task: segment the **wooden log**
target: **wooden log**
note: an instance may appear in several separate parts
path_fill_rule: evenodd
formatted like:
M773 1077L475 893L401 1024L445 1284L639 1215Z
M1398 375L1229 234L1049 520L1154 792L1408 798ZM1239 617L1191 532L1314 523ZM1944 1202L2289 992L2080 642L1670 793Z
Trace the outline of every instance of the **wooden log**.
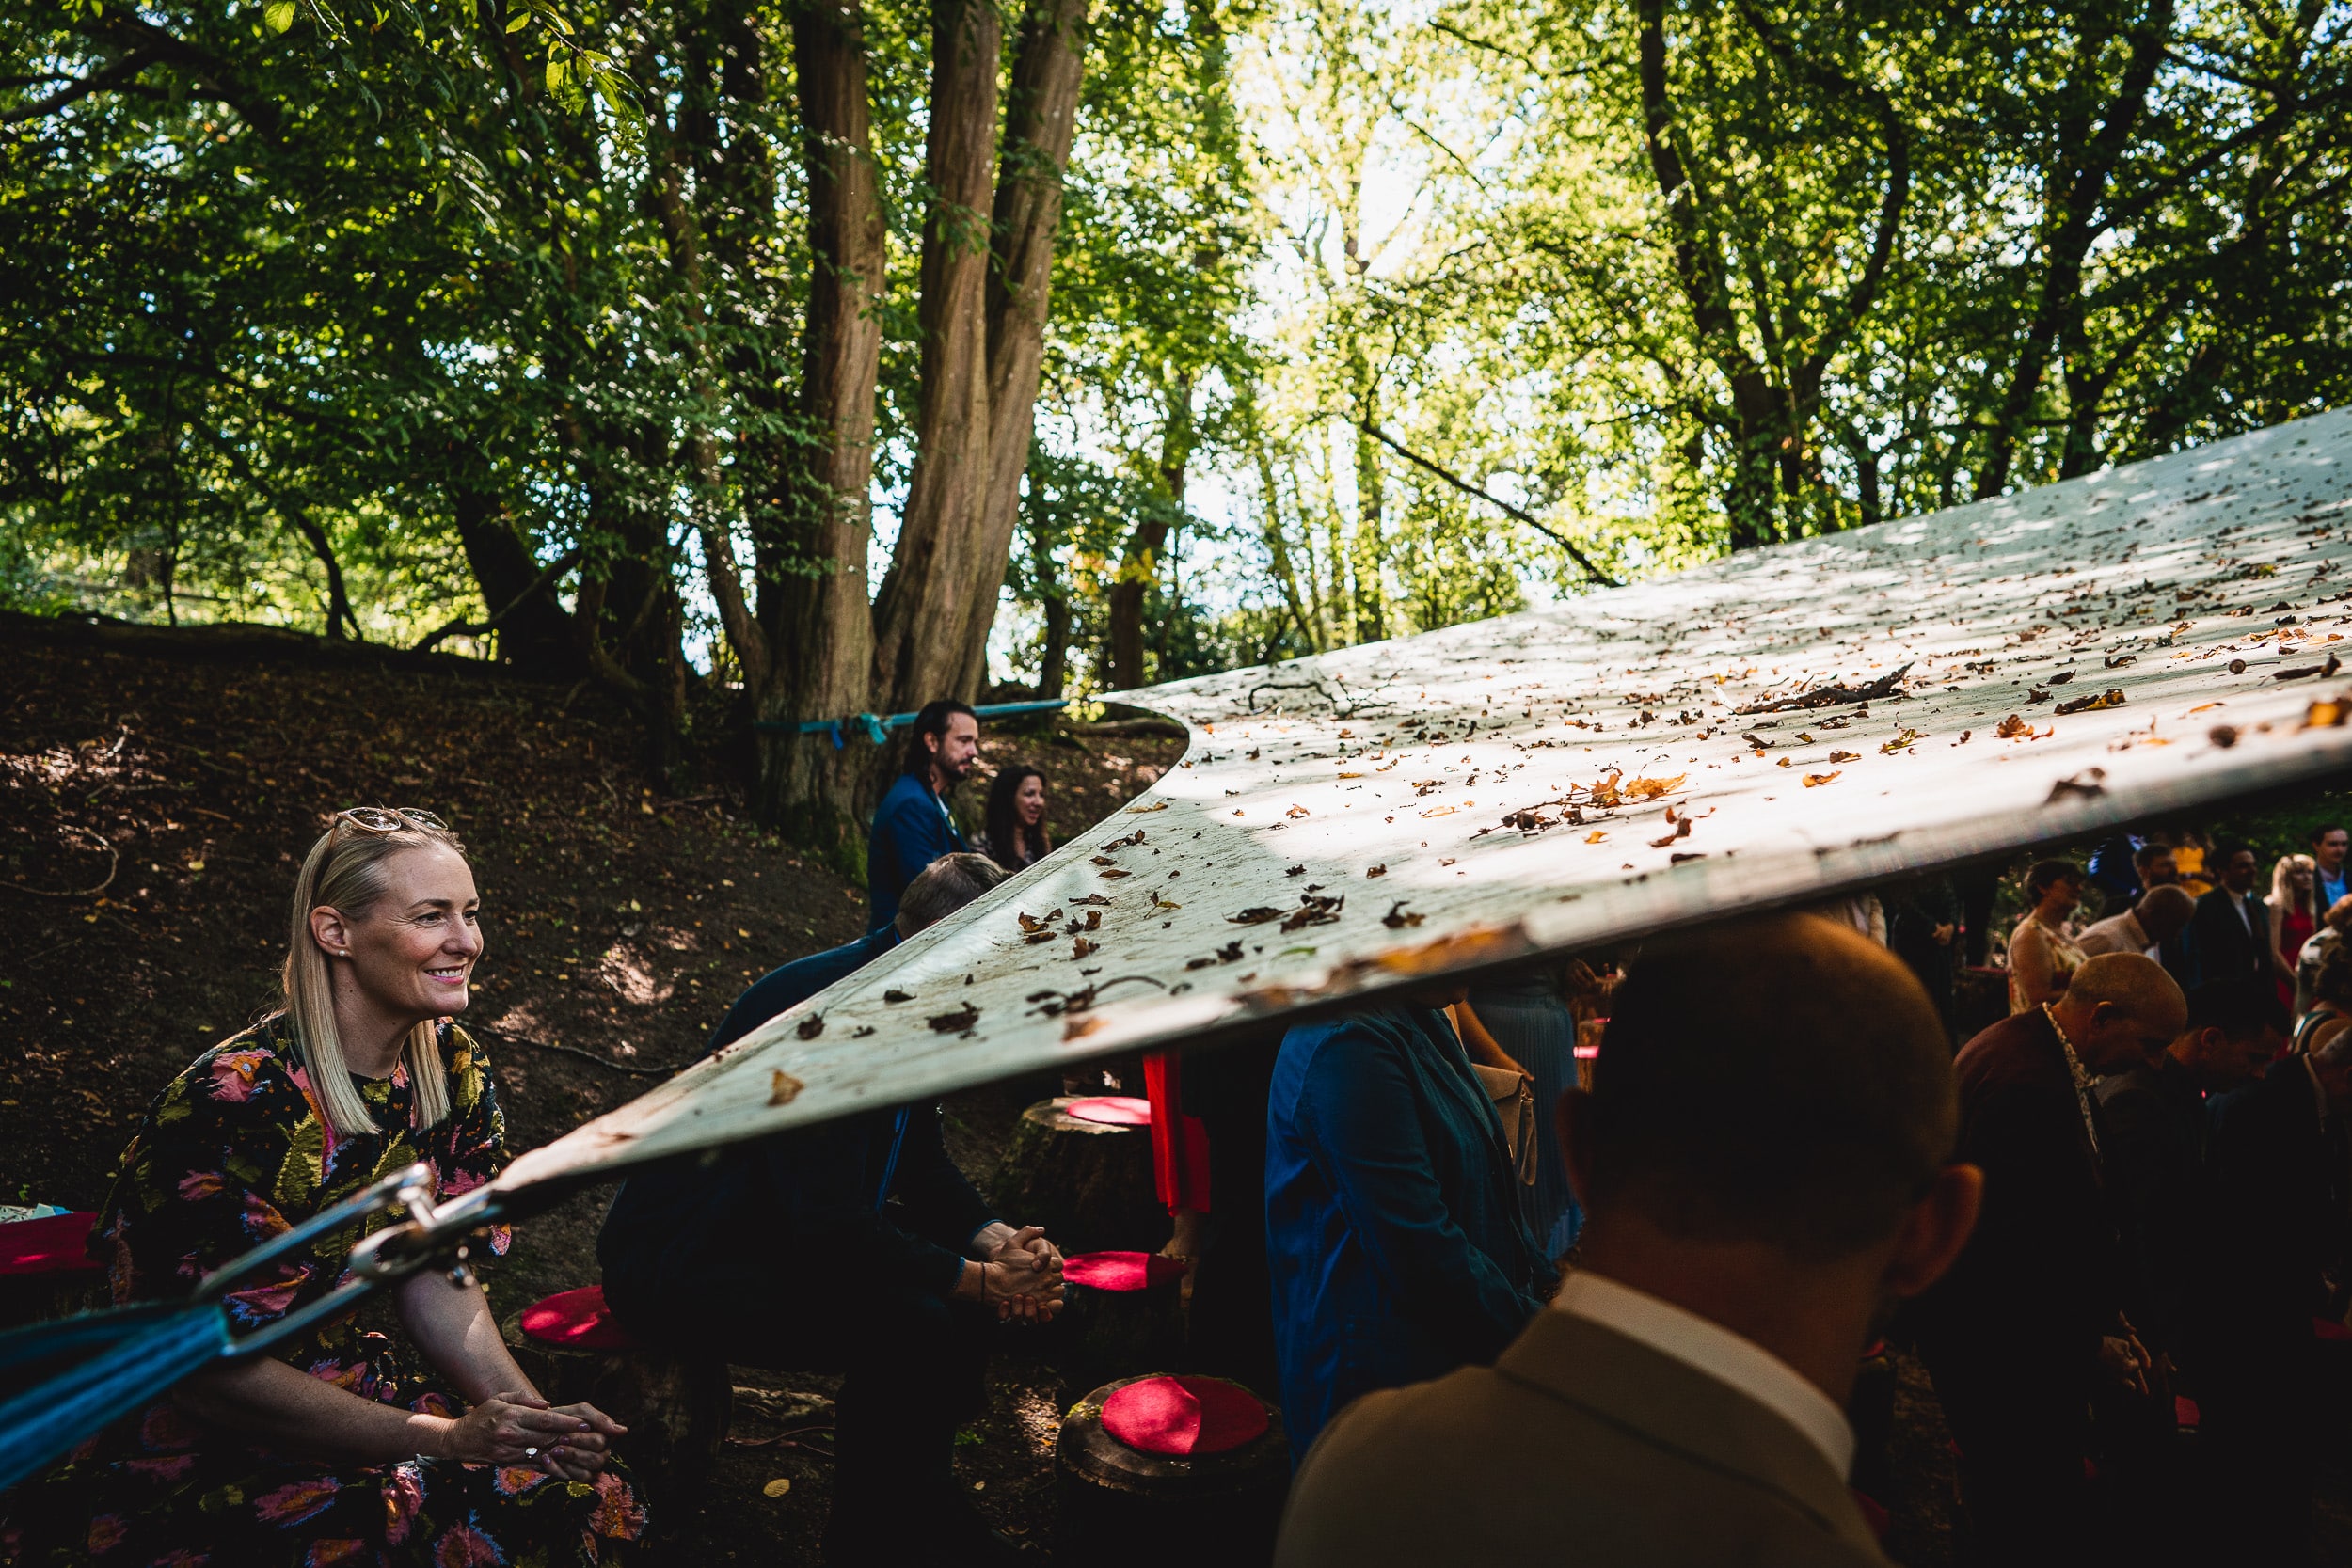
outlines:
M1240 1447L1221 1452L1184 1456L1149 1453L1126 1446L1102 1429L1102 1405L1118 1390L1140 1379L1128 1378L1099 1387L1073 1406L1063 1422L1055 1449L1058 1503L1057 1557L1079 1561L1088 1554L1114 1558L1125 1568L1197 1568L1200 1564L1253 1566L1269 1562L1292 1467L1280 1413L1269 1407L1267 1432Z
M502 1320L501 1332L517 1363L552 1404L589 1402L630 1429L614 1448L657 1505L691 1500L708 1475L724 1441L731 1415L733 1392L730 1373L723 1360L682 1356L650 1348L617 1351L585 1350L548 1344L523 1332L520 1310Z
M1169 1221L1155 1194L1149 1129L1080 1120L1065 1114L1073 1097L1057 1097L1025 1109L1009 1144L993 1187L999 1211L1010 1224L1041 1226L1064 1254L1108 1249L1153 1250L1167 1239Z
M1066 1387L1089 1388L1178 1365L1184 1360L1186 1335L1183 1273L1171 1270L1166 1276L1127 1290L1104 1289L1072 1280L1066 1282L1063 1310L1046 1329L1045 1354L1064 1378Z

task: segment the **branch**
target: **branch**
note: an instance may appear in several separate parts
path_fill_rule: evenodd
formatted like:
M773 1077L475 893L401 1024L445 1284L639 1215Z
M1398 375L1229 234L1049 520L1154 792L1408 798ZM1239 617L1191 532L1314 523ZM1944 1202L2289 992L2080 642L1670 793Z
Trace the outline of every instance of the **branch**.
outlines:
M1528 513L1457 476L1430 460L1407 449L1372 421L1359 421L1363 431L1403 457L1466 494L1485 500L1507 515L1546 535L1558 545L1595 584L1613 588L1624 585L1595 564L1573 543Z
M135 49L111 64L77 80L47 98L0 113L0 124L10 124L53 115L87 96L133 79L161 56L151 49Z
M495 628L518 608L548 588L580 561L582 551L575 546L547 567L509 603L479 624L466 622L463 618L453 619L419 641L411 651L419 653L428 652L449 638L461 635L480 635Z

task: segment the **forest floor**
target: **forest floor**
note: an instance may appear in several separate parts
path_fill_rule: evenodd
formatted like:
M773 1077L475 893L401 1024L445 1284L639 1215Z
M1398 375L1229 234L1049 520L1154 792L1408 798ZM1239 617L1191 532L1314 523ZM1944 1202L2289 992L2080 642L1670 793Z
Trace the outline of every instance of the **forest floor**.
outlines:
M516 1150L538 1146L637 1095L697 1051L743 984L774 965L854 938L865 925L864 891L750 823L734 785L675 800L650 788L633 720L593 690L530 685L446 661L416 669L249 650L126 651L12 620L0 627L0 1024L9 1053L0 1083L0 1200L94 1209L150 1098L195 1055L274 1005L294 869L327 811L358 802L426 806L449 820L469 846L489 940L469 1023L489 1049ZM815 1563L828 1499L829 1462L773 1441L799 1395L828 1395L833 1381L739 1369L734 1433L696 1500L663 1517L658 1562ZM1076 1388L1009 1328L987 1414L958 1438L957 1475L998 1526L1052 1546L1054 1437ZM1056 841L1123 805L1182 753L1172 736L1092 734L1053 724L988 734L984 763L1032 762L1049 776ZM1939 1409L1917 1367L1899 1364L1889 1548L1915 1568L1951 1561L1952 1467ZM498 1313L595 1279L594 1237L608 1194L598 1189L527 1222L488 1280ZM1036 1085L995 1085L948 1101L950 1149L984 1180ZM2352 1562L2352 1468L2331 1460L2321 1511L2326 1561Z

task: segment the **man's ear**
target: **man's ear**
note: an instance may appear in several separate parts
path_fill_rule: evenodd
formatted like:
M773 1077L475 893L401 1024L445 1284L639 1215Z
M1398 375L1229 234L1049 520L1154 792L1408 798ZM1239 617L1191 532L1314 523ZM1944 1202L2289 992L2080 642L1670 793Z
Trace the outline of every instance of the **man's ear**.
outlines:
M1962 1252L1978 1221L1983 1196L1983 1172L1974 1164L1955 1164L1939 1170L1927 1194L1905 1213L1885 1275L1885 1289L1898 1299L1918 1295L1946 1273Z

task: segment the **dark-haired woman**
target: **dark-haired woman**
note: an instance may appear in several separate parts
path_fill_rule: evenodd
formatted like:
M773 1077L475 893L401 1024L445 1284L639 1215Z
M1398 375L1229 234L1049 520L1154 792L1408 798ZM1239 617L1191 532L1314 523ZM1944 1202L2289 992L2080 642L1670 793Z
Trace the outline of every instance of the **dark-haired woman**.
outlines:
M2087 960L2067 922L2081 901L2086 882L2084 872L2071 861L2054 860L2036 862L2026 874L2025 890L2030 908L2015 928L2009 945L2010 1007L2012 1016L2056 1001L2065 991L2074 973Z
M992 785L987 802L985 848L990 857L1009 872L1016 872L1043 858L1052 848L1045 826L1046 788L1044 777L1037 768L1017 764L999 770Z
M507 1353L480 1288L428 1270L359 1311L307 1329L264 1354L189 1378L169 1397L91 1441L13 1500L11 1555L17 1563L133 1568L203 1563L242 1568L525 1563L568 1568L618 1560L644 1531L645 1512L607 1449L622 1428L589 1404L550 1407ZM118 1303L183 1297L206 1275L393 1171L421 1160L444 1199L490 1181L507 1158L493 1081L479 1048L450 1018L468 1005L470 974L483 950L474 882L455 836L428 814L366 810L341 814L308 855L295 888L282 1010L203 1053L163 1090L133 1140L98 1224ZM383 1214L285 1257L223 1300L237 1330L251 1333L311 1305L337 1286L358 1237L389 1222Z

